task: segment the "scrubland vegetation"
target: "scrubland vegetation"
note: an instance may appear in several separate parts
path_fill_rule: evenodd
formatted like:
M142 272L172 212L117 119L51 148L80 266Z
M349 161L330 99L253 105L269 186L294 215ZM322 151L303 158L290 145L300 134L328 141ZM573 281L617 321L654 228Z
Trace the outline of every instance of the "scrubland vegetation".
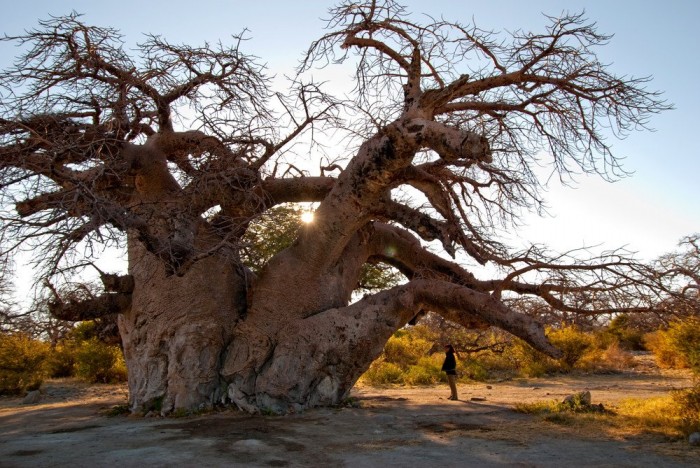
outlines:
M641 430L662 433L672 438L700 431L700 320L693 317L677 320L652 332L643 332L630 325L629 316L619 315L606 326L587 331L571 325L548 328L548 337L564 354L560 360L552 359L535 350L521 340L496 329L480 330L456 330L449 334L421 325L400 330L389 340L382 355L361 378L361 383L368 385L429 385L446 381L446 375L440 371L443 358L442 344L449 341L455 345L461 356L458 365L460 382L493 381L517 377L541 377L552 374L571 373L616 373L634 366L633 352L650 350L660 368L667 369L691 369L696 379L694 387L674 391L664 397L625 400L618 407L601 410L598 406L571 405L556 401L547 401L518 405L516 409L522 412L539 414L549 421L564 424L582 421L608 425L619 430Z
M617 430L626 431L644 431L660 433L672 438L700 431L700 320L692 317L683 320L674 321L667 327L643 335L643 345L652 352L659 367L667 369L691 369L696 383L691 388L675 390L665 396L646 399L627 399L615 407L602 410L598 407L577 404L571 405L554 400L534 403L518 404L515 409L522 412L538 414L548 421L564 424L579 422L601 424ZM622 365L628 358L628 352L614 341L605 351L596 350L595 345L584 351L574 368L585 369L588 362L597 362L598 369L612 368ZM582 342L580 338L569 341L570 348L579 350L583 348L575 343ZM593 343L602 336L611 334L609 329L591 337ZM570 338L575 335L568 331L561 334Z
M0 332L0 394L18 395L30 390L38 389L46 378L76 377L90 383L110 383L126 381L127 374L123 356L121 350L118 346L105 343L96 336L94 322L82 322L69 332L64 339L53 345L39 338L33 338L24 332Z
M373 385L394 384L417 385L429 385L446 380L440 369L443 358L442 343L448 341L455 345L461 357L459 361L459 377L461 381L485 381L516 377L539 377L548 374L576 371L587 372L617 372L634 365L630 352L644 349L642 333L619 327L619 320L614 320L609 326L597 331L585 332L574 326L548 327L548 338L565 354L561 359L553 359L535 350L523 341L495 328L484 330L457 330L447 337L427 326L421 325L397 331L389 340L381 357L374 362L362 378L363 383ZM674 367L684 367L686 362L678 355ZM679 354L671 344L666 344L665 352ZM627 340L619 339L624 334Z

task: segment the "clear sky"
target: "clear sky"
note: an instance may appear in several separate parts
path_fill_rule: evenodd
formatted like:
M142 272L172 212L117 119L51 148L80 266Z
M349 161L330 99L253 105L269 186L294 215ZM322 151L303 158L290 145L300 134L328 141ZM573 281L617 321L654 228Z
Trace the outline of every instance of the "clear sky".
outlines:
M426 13L467 23L473 20L483 29L502 30L543 30L546 23L542 13L557 15L563 11L578 12L585 10L588 18L598 23L599 31L615 35L610 45L599 50L599 55L617 74L655 77L649 87L662 91L676 109L654 117L650 123L657 131L637 133L614 143L615 154L626 157L626 169L635 172L632 177L611 184L592 178L580 178L575 190L552 185L546 196L552 218L527 217L528 225L519 232L530 241L545 242L560 250L598 244L610 248L625 245L638 252L641 258L650 259L673 249L682 236L700 231L700 182L700 143L697 137L700 106L698 53L700 49L700 29L695 25L700 13L700 2L693 0L604 0L543 0L473 1L439 0L423 1L403 1L415 14ZM161 1L123 0L112 2L89 0L25 0L4 8L0 21L0 31L11 35L36 25L38 19L75 11L85 14L84 22L121 29L128 43L137 43L144 33L161 34L170 41L196 45L208 41L226 41L230 35L249 28L251 40L242 48L269 64L270 72L279 74L290 73L302 53L314 39L323 34L323 18L334 2L315 0L298 1L178 0ZM6 44L0 44L0 67L6 67L16 52Z

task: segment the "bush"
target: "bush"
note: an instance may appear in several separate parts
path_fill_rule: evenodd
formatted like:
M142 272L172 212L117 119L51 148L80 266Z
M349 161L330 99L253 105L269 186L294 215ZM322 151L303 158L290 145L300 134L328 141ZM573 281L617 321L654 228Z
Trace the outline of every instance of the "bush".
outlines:
M425 357L432 347L432 343L426 339L416 336L410 330L399 330L391 337L386 344L383 352L384 360L395 364L404 369L417 364L421 358Z
M549 329L547 334L549 339L552 344L563 352L563 356L560 360L566 370L572 369L579 360L585 355L586 351L593 347L593 340L591 336L583 332L572 326L569 326L557 329Z
M515 338L509 347L504 352L504 358L511 360L513 364L513 367L518 374L525 377L540 377L549 373L556 372L559 368L558 362L536 350L522 340Z
M90 321L80 323L69 333L67 337L54 348L48 358L47 367L50 376L55 378L75 376L89 383L110 383L126 381L127 373L122 351L118 346L106 344L98 338L95 323Z
M368 370L362 375L361 380L370 385L381 385L403 383L403 371L398 365L385 361L375 361L370 366Z
M425 356L420 359L416 365L410 366L403 380L405 384L412 385L431 385L442 381L446 381L446 375L441 371L442 357L438 354L429 357Z
M700 319L696 318L688 318L684 320L674 322L665 330L660 330L648 335L645 340L647 346L654 354L659 366L667 368L691 368L695 374L700 374Z
M7 334L3 332L0 336L0 394L18 395L28 390L34 390L39 388L45 376L44 364L49 350L49 344L33 339L26 335L19 333Z
M677 405L677 411L680 422L679 426L684 435L688 435L694 432L700 432L700 382L692 388L673 392L672 396Z
M686 363L682 356L677 351L673 345L668 334L662 330L660 330L650 333L645 336L645 345L654 355L657 365L663 368L684 368Z
M75 353L75 370L76 376L90 383L110 383L126 381L127 375L124 359L121 351L119 347L106 344L95 338L91 338L78 344Z
M60 378L71 377L75 375L75 346L71 343L61 342L49 353L46 364L48 376L52 378Z
M18 394L38 388L45 377L59 378L76 376L90 383L109 383L126 381L127 370L121 349L117 346L105 344L96 337L94 322L83 322L74 328L65 339L52 349L48 343L17 333L0 333L0 394Z
M453 342L457 336L465 349L476 346L483 349L458 359L458 372L462 380L486 381L493 378L524 377L541 377L548 374L578 370L590 372L618 372L634 366L634 359L616 338L626 326L624 320L614 321L613 333L600 333L584 332L572 326L547 329L547 335L554 346L563 351L563 357L557 361L536 350L525 342L505 332L496 330L488 333L465 330L452 336ZM395 383L413 385L431 384L447 380L440 370L444 355L440 352L427 357L438 337L429 327L419 326L397 331L388 341L382 355L370 368L362 380L369 384Z
M644 335L640 330L636 329L631 325L630 316L626 314L622 314L615 317L610 323L606 329L599 333L596 337L599 341L598 346L601 348L608 348L616 342L622 350L641 351L646 349L644 343Z
M461 369L460 373L465 377L471 380L478 381L486 381L491 377L490 368L484 366L483 362L477 359L470 359L466 360L463 360L460 365Z
M635 363L632 355L627 351L621 348L615 340L605 349L596 348L590 349L577 361L575 368L585 371L594 372L619 372L634 367Z

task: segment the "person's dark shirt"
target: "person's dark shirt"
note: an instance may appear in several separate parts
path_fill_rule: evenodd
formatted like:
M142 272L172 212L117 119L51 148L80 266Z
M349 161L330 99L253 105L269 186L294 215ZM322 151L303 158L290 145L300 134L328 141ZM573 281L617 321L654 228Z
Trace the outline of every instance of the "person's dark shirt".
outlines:
M444 362L442 366L442 371L444 371L448 373L454 373L456 369L456 360L453 352L447 350L446 355Z

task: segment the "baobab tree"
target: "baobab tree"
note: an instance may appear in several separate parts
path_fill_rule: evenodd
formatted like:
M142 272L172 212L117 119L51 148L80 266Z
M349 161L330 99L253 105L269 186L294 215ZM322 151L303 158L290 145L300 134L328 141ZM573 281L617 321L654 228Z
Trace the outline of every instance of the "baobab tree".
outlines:
M241 44L188 47L152 35L128 54L116 30L85 25L77 15L51 19L22 35L4 38L24 46L25 54L0 76L2 99L0 119L3 216L7 253L30 244L56 293L51 309L55 316L78 321L116 312L129 372L129 403L133 412L158 407L164 413L230 402L247 411L292 411L341 401L393 332L423 312L432 311L458 323L499 326L553 357L558 355L536 320L507 306L515 296L532 296L568 313L597 314L634 306L628 295L641 286L634 263L619 252L589 258L578 252L555 256L540 246L518 252L499 241L498 226L514 226L522 210L538 210L543 203L536 166L547 164L562 178L580 170L612 179L623 172L605 137L645 126L649 116L668 107L657 93L645 89L649 78L616 77L596 57L595 50L609 39L579 14L547 19L545 32L504 36L447 20L416 21L394 1L345 2L330 10L329 32L311 44L288 91L274 94L261 66L240 50ZM255 273L241 260L246 230L277 205L315 201L314 222L303 225L291 245L273 256ZM128 275L103 273L104 293L62 297L57 280L89 262L102 245L125 245L128 253ZM316 137L323 128L343 129L351 135L341 161L300 174L289 146L302 137ZM353 100L339 99L305 78L308 70L321 66L346 66L354 70ZM365 264L384 264L398 269L405 283L352 299ZM469 268L478 264L490 266L494 276L481 279Z

